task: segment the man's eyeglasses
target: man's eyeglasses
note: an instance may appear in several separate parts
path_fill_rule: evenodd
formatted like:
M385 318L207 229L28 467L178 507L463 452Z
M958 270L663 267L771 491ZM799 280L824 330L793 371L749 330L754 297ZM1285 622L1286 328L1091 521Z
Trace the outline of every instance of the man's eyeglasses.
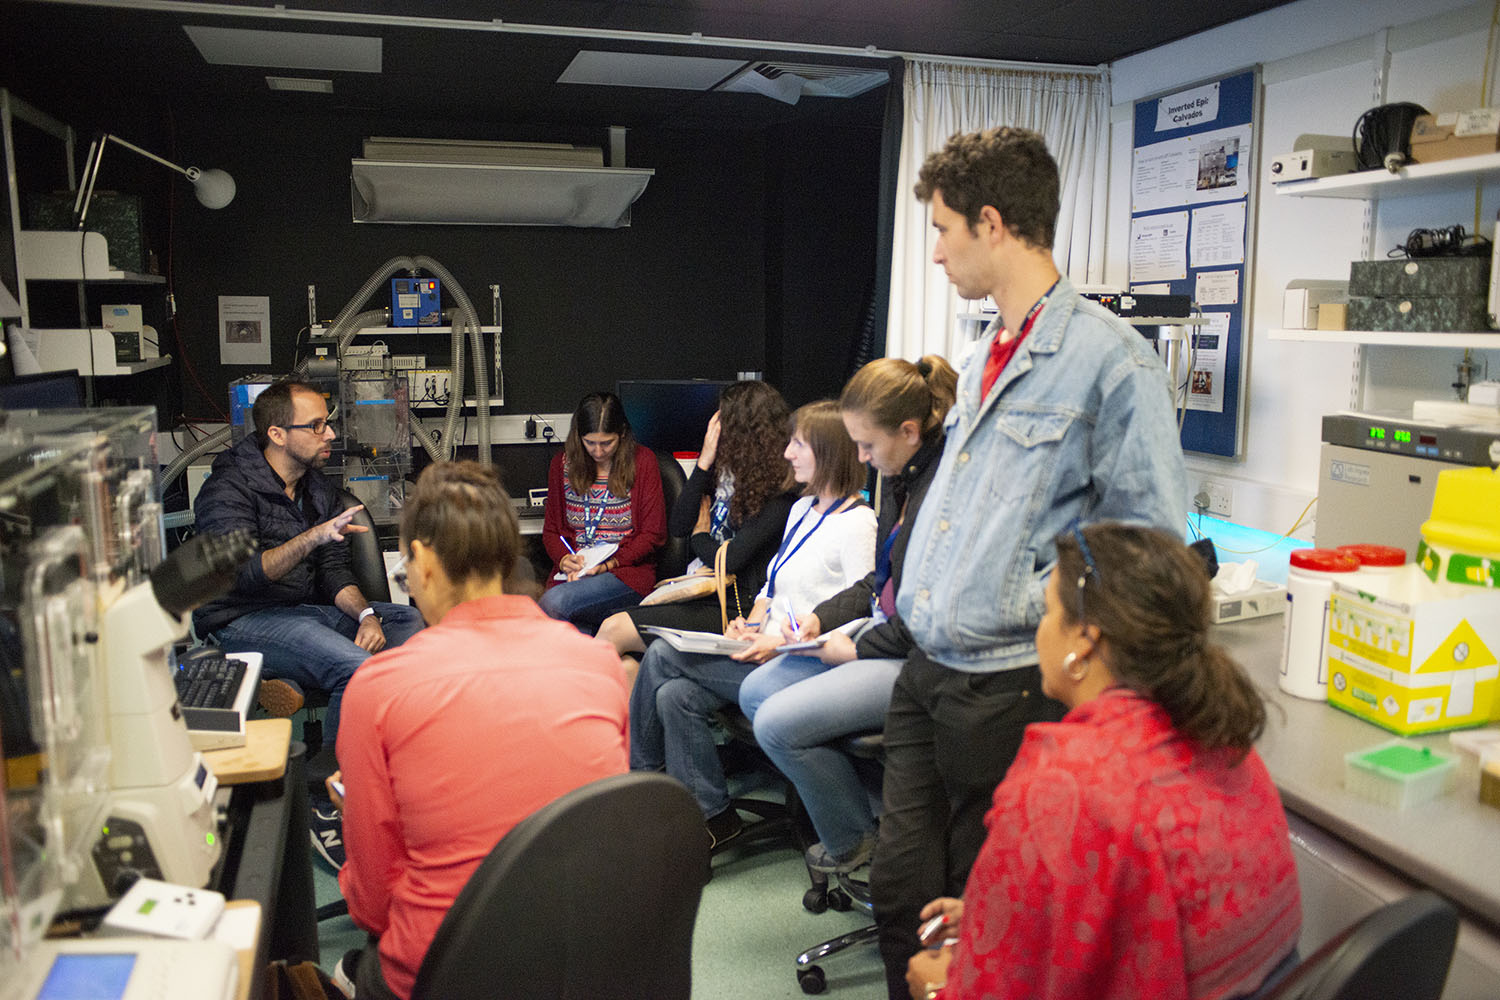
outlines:
M1085 564L1083 572L1078 576L1076 585L1077 599L1077 621L1081 624L1085 622L1084 603L1084 591L1089 575L1099 580L1099 571L1083 533L1081 524L1075 521L1071 527L1071 531Z
M410 595L408 575L405 569L407 561L407 557L403 556L392 569L390 576L393 581L403 594Z
M304 429L312 432L320 436L328 426L328 422L326 418L319 418L305 423L288 425L282 425L284 430Z

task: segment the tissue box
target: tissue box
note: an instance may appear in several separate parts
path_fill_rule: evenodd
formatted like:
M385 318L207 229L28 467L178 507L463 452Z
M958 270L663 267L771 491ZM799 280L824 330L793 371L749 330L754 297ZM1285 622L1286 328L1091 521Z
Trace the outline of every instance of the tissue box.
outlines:
M1217 624L1284 613L1286 606L1286 586L1260 580L1256 580L1251 590L1231 595L1213 594L1213 623Z
M1500 650L1500 592L1476 588L1473 594L1448 598L1432 596L1419 567L1409 563L1380 582L1380 595L1339 580L1332 584L1326 652L1329 704L1398 734L1428 733L1482 725L1491 719L1497 706L1497 650Z

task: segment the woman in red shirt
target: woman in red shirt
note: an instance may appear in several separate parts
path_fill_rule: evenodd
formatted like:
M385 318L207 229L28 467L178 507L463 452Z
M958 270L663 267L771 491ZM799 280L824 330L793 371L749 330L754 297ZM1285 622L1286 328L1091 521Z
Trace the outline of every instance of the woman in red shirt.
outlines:
M569 621L591 635L608 615L635 604L654 587L656 557L666 537L666 517L660 473L655 454L635 441L620 400L612 392L586 395L577 408L562 452L553 458L549 472L549 490L544 513L543 544L554 565L539 605L551 617Z
M924 942L940 950L920 952L909 964L908 983L917 1000L1089 997L1093 1000L1217 1000L1252 995L1291 961L1300 928L1300 898L1284 813L1276 789L1252 745L1266 722L1263 703L1241 668L1208 640L1209 582L1200 558L1172 536L1143 527L1102 523L1058 536L1058 561L1045 586L1045 613L1035 633L1044 692L1070 708L1062 722L1032 724L986 818L988 836L960 899L935 899L922 912Z

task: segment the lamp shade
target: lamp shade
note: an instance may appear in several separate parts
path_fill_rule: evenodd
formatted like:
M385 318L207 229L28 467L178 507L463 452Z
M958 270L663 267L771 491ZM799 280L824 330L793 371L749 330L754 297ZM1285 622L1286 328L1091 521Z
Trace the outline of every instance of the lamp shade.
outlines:
M219 209L228 205L235 198L236 186L232 177L226 172L220 169L199 170L191 167L190 178L194 186L197 199L204 206L211 209Z

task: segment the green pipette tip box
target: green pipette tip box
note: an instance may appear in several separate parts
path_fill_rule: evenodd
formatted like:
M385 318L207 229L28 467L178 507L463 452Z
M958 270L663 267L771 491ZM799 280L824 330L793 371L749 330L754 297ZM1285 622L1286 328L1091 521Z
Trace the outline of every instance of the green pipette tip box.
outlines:
M1375 746L1346 754L1345 785L1349 791L1393 807L1402 808L1435 798L1450 788L1456 774L1456 758L1406 740L1390 740Z

